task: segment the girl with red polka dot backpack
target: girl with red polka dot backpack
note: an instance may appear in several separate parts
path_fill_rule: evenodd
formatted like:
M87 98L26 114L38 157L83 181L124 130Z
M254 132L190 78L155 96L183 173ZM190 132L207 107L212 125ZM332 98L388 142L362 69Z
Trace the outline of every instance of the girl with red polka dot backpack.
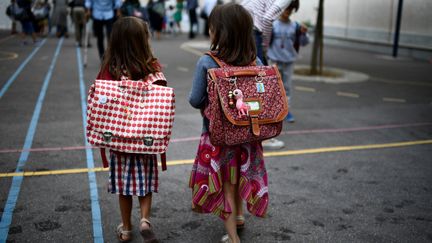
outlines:
M108 191L113 194L118 194L122 221L117 227L116 232L120 242L130 241L132 237L131 213L132 209L132 196L138 196L141 212L139 226L139 230L145 242L158 242L154 233L149 219L152 200L152 193L158 191L158 166L157 155L161 155L162 169L166 169L166 158L165 153L170 140L175 111L174 89L166 86L166 80L161 70L161 66L153 55L149 43L150 36L147 24L139 18L131 17L124 17L119 19L114 23L109 43L97 78L89 90L87 113L87 139L91 145L101 148L101 154L104 166L109 168L109 176ZM109 149L109 162L105 154L105 149Z

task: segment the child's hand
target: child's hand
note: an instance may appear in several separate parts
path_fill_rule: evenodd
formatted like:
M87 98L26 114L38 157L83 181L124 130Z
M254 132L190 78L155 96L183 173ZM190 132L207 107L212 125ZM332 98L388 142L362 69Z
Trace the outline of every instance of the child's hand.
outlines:
M308 29L306 25L302 24L301 24L300 28L300 32L303 33L307 33Z

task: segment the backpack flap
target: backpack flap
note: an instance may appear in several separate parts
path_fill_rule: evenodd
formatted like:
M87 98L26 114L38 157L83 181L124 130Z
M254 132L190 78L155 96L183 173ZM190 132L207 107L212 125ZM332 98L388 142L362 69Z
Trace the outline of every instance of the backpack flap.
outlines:
M276 66L243 66L245 67L215 68L208 71L210 77L215 83L221 107L227 120L234 125L241 126L250 126L254 135L260 136L261 125L281 122L288 113L288 106L286 96L281 77ZM241 92L240 96L235 94Z
M135 153L143 152L150 153L164 153L167 147L171 133L174 117L174 89L152 84L152 81L138 81L124 80L120 81L102 80L96 80L94 84L94 88L88 111L90 114L87 128L89 141L93 145L111 148L117 151Z

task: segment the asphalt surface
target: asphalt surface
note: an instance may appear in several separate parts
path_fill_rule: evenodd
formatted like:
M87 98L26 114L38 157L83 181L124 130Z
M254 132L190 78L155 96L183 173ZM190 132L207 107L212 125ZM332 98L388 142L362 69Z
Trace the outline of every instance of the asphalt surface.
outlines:
M407 59L390 60L371 52L328 46L325 51L325 65L369 74L370 80L365 82L332 84L294 81L292 111L296 119L294 124L285 124L281 139L287 144L282 150L266 151L266 166L268 170L271 200L267 218L259 219L246 214L246 229L240 234L243 242L432 242L432 94L431 63ZM85 149L83 125L82 98L98 71L99 62L94 38L88 56L88 65L81 79L78 52L82 59L83 51L75 47L73 38L65 39L48 38L38 46L22 45L19 37L9 37L6 32L0 32L0 200L1 221L0 226L0 242L116 242L115 228L120 222L117 197L107 193L107 171L99 171L102 164L97 150ZM163 242L218 242L224 231L222 221L214 215L200 215L190 210L191 193L188 187L188 180L201 129L201 119L198 111L189 106L187 98L196 61L205 48L184 48L189 41L184 34L176 37L166 36L152 44L155 54L164 66L164 73L176 91L176 115L172 140L168 153L168 172L160 172L160 191L153 196L152 220L158 238ZM133 216L135 242L141 242L138 231L138 204L135 200ZM308 46L301 50L301 65L309 62L310 50ZM192 43L205 43L202 37ZM86 169L94 165L96 172ZM22 170L27 174L13 173Z

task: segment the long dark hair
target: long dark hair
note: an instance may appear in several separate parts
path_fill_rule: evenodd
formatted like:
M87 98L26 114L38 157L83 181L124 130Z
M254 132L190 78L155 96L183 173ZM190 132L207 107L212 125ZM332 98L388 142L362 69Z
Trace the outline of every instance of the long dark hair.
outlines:
M145 78L148 74L160 71L160 66L157 60L153 55L149 41L150 35L147 23L136 17L122 17L114 23L110 39L102 64L102 70L106 70L107 68L114 79L119 80L121 76L125 75L131 79L136 80Z
M299 0L293 0L287 8L290 9L294 10L294 12L297 12L300 6Z
M218 57L227 63L232 65L243 66L247 65L256 60L256 48L253 33L253 19L247 10L239 4L232 3L228 3L223 5L219 5L214 8L209 17L209 28L212 33L211 50L216 52Z

